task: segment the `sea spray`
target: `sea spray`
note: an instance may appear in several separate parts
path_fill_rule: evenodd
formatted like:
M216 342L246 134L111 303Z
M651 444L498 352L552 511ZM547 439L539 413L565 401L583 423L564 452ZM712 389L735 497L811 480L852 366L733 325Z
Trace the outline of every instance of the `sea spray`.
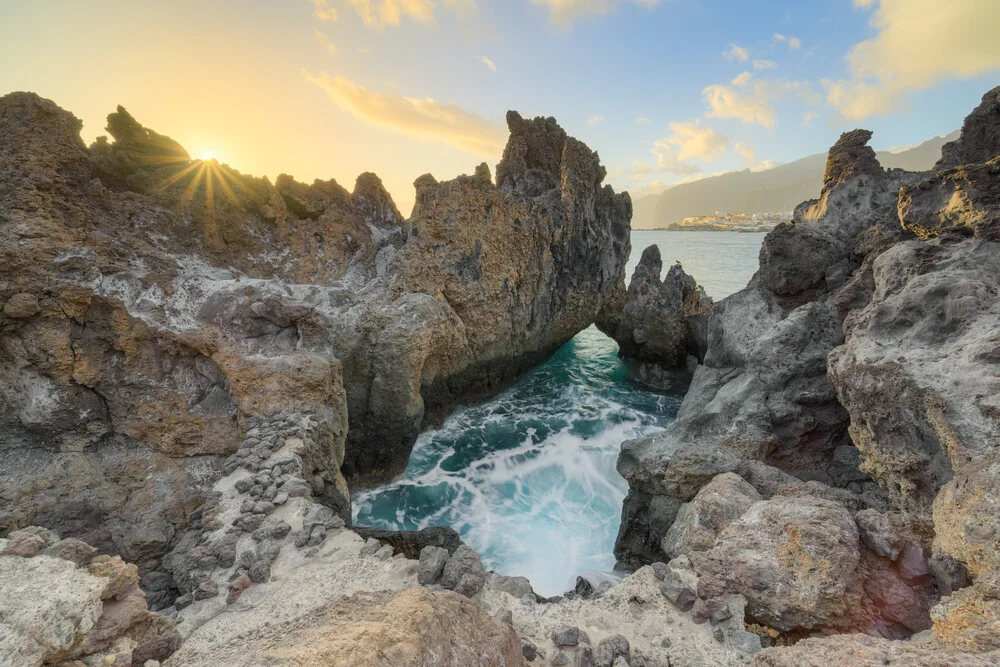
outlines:
M661 431L675 416L682 396L655 394L640 389L627 377L627 370L617 357L615 344L594 329L588 329L569 342L553 358L486 403L458 410L438 429L426 432L418 439L403 477L391 484L358 493L354 500L356 522L391 529L418 529L433 525L450 525L480 553L487 567L509 575L527 576L540 594L555 595L573 587L576 575L607 576L614 566L613 547L627 485L615 469L621 442Z

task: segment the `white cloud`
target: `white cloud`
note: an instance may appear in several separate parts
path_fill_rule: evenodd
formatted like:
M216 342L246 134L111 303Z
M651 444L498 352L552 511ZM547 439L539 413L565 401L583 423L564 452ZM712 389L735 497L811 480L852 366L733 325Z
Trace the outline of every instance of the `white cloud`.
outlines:
M495 159L501 154L507 138L507 129L502 125L493 123L452 103L442 103L430 98L413 98L390 94L375 93L344 77L322 74L318 76L307 75L307 79L326 91L335 104L345 111L366 122L399 133L426 140L436 140L471 154Z
M322 21L336 22L338 18L338 13L336 9L328 6L328 0L310 0L314 6L314 13L315 17Z
M635 120L635 124L648 124L652 122L651 119L648 118L644 116L640 115Z
M654 180L640 186L628 189L630 195L634 201L645 196L656 195L660 194L672 186L659 180Z
M731 43L728 49L721 54L727 59L731 61L746 62L749 58L749 54L748 50L733 43Z
M744 86L751 80L752 76L751 72L745 71L740 74L731 80L731 84L734 86Z
M314 30L314 37L317 39L324 49L330 53L337 53L337 47L326 34L319 30Z
M757 164L756 153L752 146L738 141L734 146L734 150L739 153L749 167L753 167Z
M626 0L532 0L533 4L542 6L548 9L550 20L555 24L567 25L584 16L604 15L612 12ZM663 0L629 0L634 4L650 9L659 4Z
M817 112L807 111L803 113L802 118L800 125L804 127L811 127L812 123L818 116Z
M757 59L753 60L753 69L759 70L763 70L777 68L778 66L777 62L768 60Z
M706 118L737 119L745 123L759 124L765 127L773 127L775 123L775 112L772 101L791 96L798 97L807 104L818 104L821 100L807 81L776 80L752 80L747 72L734 79L731 86L717 84L706 87L703 91L703 96L709 107Z
M591 125L595 125L600 123L604 121L604 116L600 114L594 114L587 119L587 123Z
M788 36L778 33L774 33L773 36L774 41L778 43L785 43L790 51L794 51L800 49L803 44L799 38L792 36Z
M744 93L733 88L721 85L711 85L704 89L703 96L709 106L709 110L705 115L710 118L731 119L738 119L745 123L756 123L766 127L774 127L775 113L773 108L766 98L760 98L750 93Z
M433 0L344 0L347 5L352 8L365 25L370 28L381 30L387 26L397 26L403 17L422 23L429 23L433 21L436 4ZM441 0L441 4L460 13L470 12L476 9L476 0Z
M685 123L675 122L670 124L671 134L654 142L652 151L657 160L657 166L660 170L677 174L688 175L701 171L698 166L690 164L689 160L697 158L709 162L726 150L730 143L730 138L718 132L713 128L696 123Z
M478 56L477 59L481 61L484 65L494 72L497 72L497 67L492 60L485 56Z
M858 7L876 7L869 24L878 31L874 37L856 44L846 56L850 71L849 80L823 81L827 94L827 101L849 120L857 121L869 116L894 111L904 104L906 95L915 91L925 90L942 81L953 78L969 78L1000 69L1000 41L996 37L996 26L1000 24L1000 2L992 0L854 0Z

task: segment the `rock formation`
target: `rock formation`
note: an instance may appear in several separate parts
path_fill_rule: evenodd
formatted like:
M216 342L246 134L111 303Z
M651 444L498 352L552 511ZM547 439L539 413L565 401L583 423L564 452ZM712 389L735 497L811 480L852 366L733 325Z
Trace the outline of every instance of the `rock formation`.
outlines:
M746 289L716 304L708 324L708 350L675 421L661 436L624 444L618 468L631 484L615 554L634 565L687 553L700 577L696 594L705 598L736 592L746 597L748 618L775 636L857 631L896 640L931 627L929 638L909 644L859 637L814 639L762 652L752 664L870 664L889 660L918 664L992 664L1000 647L1000 608L996 603L1000 525L997 521L1000 427L999 284L1000 226L1000 89L993 89L966 121L960 139L946 146L939 164L927 174L882 170L868 144L869 131L846 132L831 150L821 197L797 207L793 224L779 226L762 244L759 269Z
M96 549L75 538L60 539L45 528L29 527L9 534L8 539L0 539L0 664L27 667L55 664L76 665L144 665L147 660L164 660L179 647L181 639L170 619L148 611L145 595L140 591L137 566L124 563L120 558L97 554Z
M690 362L696 363L705 357L705 329L712 306L712 301L692 277L686 274L678 262L669 269L665 278L661 281L662 263L658 246L652 245L644 250L625 293L619 292L599 316L597 326L619 344L619 357L638 365L638 375L654 384L664 375L663 371L686 368Z
M472 175L441 183L421 176L413 218L405 221L375 175L362 174L351 193L333 181L302 184L283 174L272 184L211 161L192 161L177 143L142 126L121 107L107 118L109 135L88 148L80 141L80 121L51 102L25 92L0 97L0 155L0 382L0 534L36 523L137 563L155 607L195 594L240 540L254 533L275 512L276 498L305 498L350 521L349 491L342 469L357 481L382 479L402 471L417 431L455 406L494 390L540 361L592 321L624 277L631 201L605 185L597 155L561 130L553 119L508 117L512 135L494 185L484 164ZM241 473L253 479L235 497L218 483Z

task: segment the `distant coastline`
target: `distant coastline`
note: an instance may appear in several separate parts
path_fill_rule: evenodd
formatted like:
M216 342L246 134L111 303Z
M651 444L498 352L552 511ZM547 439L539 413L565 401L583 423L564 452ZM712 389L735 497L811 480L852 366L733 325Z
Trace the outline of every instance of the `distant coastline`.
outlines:
M676 223L672 223L666 227L662 227L635 229L632 231L658 231L681 232L724 232L747 233L765 233L773 230L775 226L762 226L754 228L739 228L727 227L719 225L680 225Z

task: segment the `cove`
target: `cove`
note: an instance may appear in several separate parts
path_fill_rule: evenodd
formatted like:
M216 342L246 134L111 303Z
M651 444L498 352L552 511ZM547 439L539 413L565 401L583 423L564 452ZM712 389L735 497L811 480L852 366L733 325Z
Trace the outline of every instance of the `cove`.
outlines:
M480 554L486 567L504 574L526 576L540 595L558 595L572 588L579 574L596 581L613 576L613 548L627 485L614 468L622 441L650 436L664 429L675 418L684 393L654 393L635 381L617 354L617 345L592 326L578 334L549 359L489 401L458 409L437 429L426 431L418 438L403 476L392 483L358 492L353 499L354 523L394 530L416 530L435 525L451 526ZM679 259L716 300L743 288L755 269L762 234L636 231L632 235L633 248L627 272L630 277L643 248L655 242L664 254L664 269Z

